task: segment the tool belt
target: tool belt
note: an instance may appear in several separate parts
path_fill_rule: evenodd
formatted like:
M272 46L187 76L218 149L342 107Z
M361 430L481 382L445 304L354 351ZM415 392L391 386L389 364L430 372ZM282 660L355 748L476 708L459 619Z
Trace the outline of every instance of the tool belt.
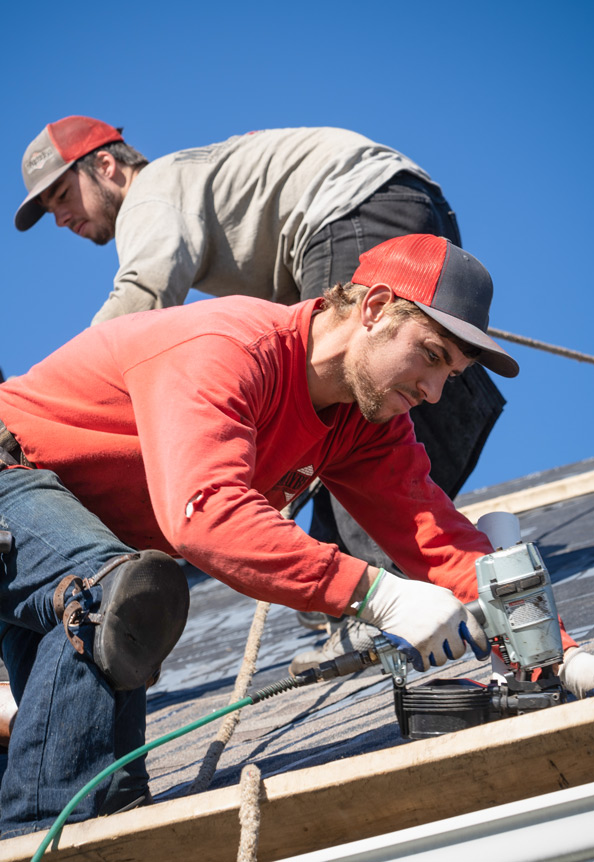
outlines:
M0 470L4 469L8 466L12 466L16 464L32 468L36 467L25 456L18 442L2 421L0 419ZM7 459L6 455L10 456Z

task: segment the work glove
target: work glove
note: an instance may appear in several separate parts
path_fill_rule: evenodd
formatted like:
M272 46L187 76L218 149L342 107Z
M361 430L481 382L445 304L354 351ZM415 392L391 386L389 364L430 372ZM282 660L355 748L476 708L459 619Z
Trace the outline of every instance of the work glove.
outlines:
M578 699L594 696L594 656L579 647L571 647L564 653L564 660L559 668L558 675L564 687Z
M481 660L486 659L490 652L490 645L482 627L450 590L432 584L404 579L381 570L378 576L357 613L358 618L379 628L392 644L404 653L417 671L427 670L431 666L441 666L449 659L461 658L466 649L466 643L470 645L476 657Z

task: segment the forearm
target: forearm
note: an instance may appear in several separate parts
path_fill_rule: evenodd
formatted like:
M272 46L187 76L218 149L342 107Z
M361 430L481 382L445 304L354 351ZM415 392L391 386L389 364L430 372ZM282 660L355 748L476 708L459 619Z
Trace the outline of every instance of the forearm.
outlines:
M451 590L463 603L477 598L474 559L493 551L487 537L462 516L438 487L427 478L429 465L423 449L415 442L412 430L403 423L400 436L396 436L397 429L380 444L372 438L368 452L363 448L359 458L355 452L346 464L339 462L336 469L325 471L322 479L332 493L363 528L406 575L417 580L428 581Z
M173 269L169 270L163 263L161 276L157 267L152 273L146 272L148 264L138 261L124 272L122 266L114 281L114 287L105 303L92 319L91 325L95 325L109 319L133 313L183 304L191 285L191 276L187 273L181 273Z
M144 290L139 286L129 285L126 289L114 290L110 293L108 298L92 319L91 326L121 316L141 311L150 310L159 307L157 296Z
M160 519L167 539L187 560L238 591L251 597L306 611L318 610L336 616L349 611L349 604L354 591L364 599L368 578L362 577L367 567L364 562L340 552L336 546L319 542L311 538L293 521L285 519L257 491L239 486L218 486L203 489L202 494L187 506L182 519L176 512L169 525L167 516Z

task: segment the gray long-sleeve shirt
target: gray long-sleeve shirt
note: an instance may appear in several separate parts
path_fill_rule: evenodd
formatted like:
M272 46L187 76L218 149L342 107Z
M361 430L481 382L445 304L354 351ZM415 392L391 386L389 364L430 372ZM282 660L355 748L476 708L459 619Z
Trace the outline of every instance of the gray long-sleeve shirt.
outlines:
M298 128L257 131L204 147L176 152L151 162L135 178L117 217L115 238L120 265L111 294L92 322L96 323L131 312L182 304L191 287L216 296L244 294L290 304L300 300L300 283L304 252L313 235L327 224L350 212L402 169L431 180L420 167L400 153L356 133L336 128Z

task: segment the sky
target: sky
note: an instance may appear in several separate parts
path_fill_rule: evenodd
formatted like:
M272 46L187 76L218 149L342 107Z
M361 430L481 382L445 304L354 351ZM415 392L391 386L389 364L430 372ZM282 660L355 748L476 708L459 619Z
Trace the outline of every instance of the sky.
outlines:
M365 4L342 0L237 3L161 2L85 4L62 2L58 10L33 0L27 4L7 4L3 11L0 60L3 82L2 97L0 252L4 271L0 363L4 376L21 374L86 327L108 294L118 264L114 243L101 248L56 226L49 215L25 234L14 229L13 216L25 194L20 169L23 150L47 123L72 114L90 115L124 128L125 139L151 159L179 149L203 145L254 129L305 126L335 126L351 129L407 154L439 182L458 217L464 246L487 266L496 285L490 323L495 327L593 355L594 292L592 259L593 197L592 168L594 64L594 4L589 0L451 0L378 0ZM512 380L495 378L507 404L464 491L479 488L592 457L594 366L504 343L521 365L521 376Z

